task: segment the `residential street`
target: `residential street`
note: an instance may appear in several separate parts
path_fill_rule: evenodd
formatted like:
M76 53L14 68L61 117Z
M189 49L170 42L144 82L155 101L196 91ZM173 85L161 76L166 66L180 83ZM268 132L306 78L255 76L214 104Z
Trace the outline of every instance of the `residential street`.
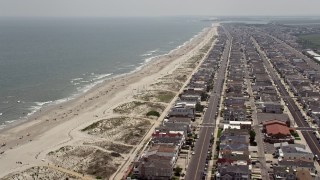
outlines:
M210 140L214 131L215 124L216 120L216 114L218 111L218 106L221 96L221 92L224 81L224 77L226 72L227 64L228 59L232 44L230 41L231 37L228 35L228 40L225 47L221 61L221 65L218 71L217 76L215 80L212 92L209 101L208 109L206 111L204 115L203 121L203 125L200 130L199 137L195 145L195 153L192 157L187 169L186 180L195 180L200 179L203 177L205 165L207 154L209 147Z

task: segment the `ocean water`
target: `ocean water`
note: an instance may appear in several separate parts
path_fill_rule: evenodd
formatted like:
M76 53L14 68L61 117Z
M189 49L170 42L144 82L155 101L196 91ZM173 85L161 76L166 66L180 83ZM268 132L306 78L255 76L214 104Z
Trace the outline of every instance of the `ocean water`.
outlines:
M196 35L204 28L210 26L210 22L203 21L199 18L176 17L176 18L73 18L66 19L60 18L35 19L27 18L0 18L0 128L14 121L24 119L41 107L56 103L62 102L86 91L96 84L110 77L134 71L153 57L165 54L176 48Z

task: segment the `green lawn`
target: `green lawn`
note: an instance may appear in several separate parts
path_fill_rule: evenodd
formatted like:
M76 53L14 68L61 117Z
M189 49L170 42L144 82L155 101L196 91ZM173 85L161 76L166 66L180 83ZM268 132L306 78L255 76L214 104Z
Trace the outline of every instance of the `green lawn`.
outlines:
M220 138L222 134L223 129L221 128L218 129L218 133L217 137Z
M299 38L299 44L300 42L303 46L305 48L320 49L320 34L308 34L304 35L300 35L298 36Z

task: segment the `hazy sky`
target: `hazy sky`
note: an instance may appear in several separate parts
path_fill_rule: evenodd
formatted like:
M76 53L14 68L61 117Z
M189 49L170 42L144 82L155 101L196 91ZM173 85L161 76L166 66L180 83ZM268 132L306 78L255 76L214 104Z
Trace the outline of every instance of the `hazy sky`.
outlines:
M211 15L215 16L220 15L293 15L320 15L320 0L0 0L0 16L38 16L42 17L47 16L52 17L78 16L82 17L107 16L164 16L187 15Z

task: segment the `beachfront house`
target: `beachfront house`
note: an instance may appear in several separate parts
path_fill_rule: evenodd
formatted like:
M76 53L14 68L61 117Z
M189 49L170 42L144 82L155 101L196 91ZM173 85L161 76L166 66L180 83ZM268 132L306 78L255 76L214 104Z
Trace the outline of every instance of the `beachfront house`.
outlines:
M188 106L188 104L182 104L180 105L176 105L175 107L171 108L170 112L168 113L168 117L187 117L192 119L193 121L195 118L195 107L191 106Z
M161 180L167 180L172 178L173 174L173 169L177 160L178 155L178 151L179 151L177 147L173 145L161 144L163 145L158 145L152 146L149 150L145 151L142 155L138 160L134 162L133 173L134 176L140 179Z

